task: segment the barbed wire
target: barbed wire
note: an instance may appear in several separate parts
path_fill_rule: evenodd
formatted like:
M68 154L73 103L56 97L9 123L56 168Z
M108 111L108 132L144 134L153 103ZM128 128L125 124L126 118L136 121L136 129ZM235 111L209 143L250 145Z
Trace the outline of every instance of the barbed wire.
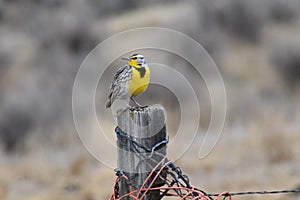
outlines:
M159 191L160 193L159 200L166 196L176 197L180 199L189 200L187 199L198 200L218 200L222 198L223 200L227 199L231 200L233 196L256 195L269 195L293 193L300 193L300 189L290 190L259 191L251 191L231 193L226 191L216 194L210 194L202 190L191 185L190 182L189 177L182 172L181 168L177 166L162 154L156 151L158 149L166 145L170 141L167 139L162 141L149 148L143 147L138 143L129 135L117 127L115 130L118 140L124 149L125 150L140 153L141 148L145 152L151 153L147 156L142 154L138 155L143 159L151 159L157 163L150 172L140 188L135 188L131 182L135 177L128 177L125 172L119 169L115 170L117 178L116 178L114 186L114 193L111 195L110 200L121 200L125 199L142 200L150 191ZM128 193L123 195L119 195L119 183L123 179L126 183ZM161 186L153 186L155 182L158 178L164 182ZM158 162L152 158L153 155L160 156L161 160Z
M291 190L282 190L266 191L254 191L242 192L230 193L230 196L234 196L251 195L258 195L275 194L279 194L296 193L300 193L300 189L293 189ZM220 194L208 194L211 196L217 196Z

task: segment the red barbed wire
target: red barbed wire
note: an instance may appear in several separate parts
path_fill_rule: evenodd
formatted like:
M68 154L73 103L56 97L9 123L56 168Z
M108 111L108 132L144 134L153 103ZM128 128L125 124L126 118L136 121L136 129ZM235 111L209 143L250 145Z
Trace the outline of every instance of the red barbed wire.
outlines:
M118 190L117 192L118 185L121 179L125 179L128 183L130 182L129 178L123 174L118 176L115 181L114 186L114 193L111 195L110 200L120 200L124 199L128 197L132 198L134 200L142 200L149 191L160 191L162 194L166 191L182 191L180 192L167 193L163 196L169 196L176 197L180 199L203 200L216 200L228 198L230 200L232 200L232 196L253 195L262 195L294 193L300 193L300 189L290 190L263 191L253 191L230 193L226 191L216 194L208 194L197 188L193 186L183 186L177 185L156 187L152 187L156 179L160 176L161 172L167 168L171 164L175 164L170 161L165 162L161 168L157 171L156 171L165 159L165 158L161 160L149 174L139 189L133 190L129 183L128 185L129 192L119 197L118 196ZM156 174L150 184L146 187L147 182L155 172ZM173 181L169 178L165 178L166 183L170 183ZM216 198L211 198L214 196Z
M180 196L177 191L177 193L168 193L168 196L179 197L180 199L203 200L211 200L213 199L206 194L192 186L193 187L180 186L176 185L170 186L152 187L152 186L161 173L167 166L173 162L169 161L168 161L164 163L162 167L157 171L156 171L166 159L167 158L163 158L148 175L147 177L139 189L133 190L129 183L128 185L129 191L129 192L117 198L118 194L118 190L117 192L118 185L122 178L126 180L126 182L129 182L129 178L123 174L117 177L114 186L114 193L111 195L110 200L120 200L124 199L128 197L132 198L134 200L139 200L143 199L148 192L157 190L158 191L175 191L180 190L182 195ZM225 196L229 198L229 200L231 200L231 195L227 192L222 192L212 200L217 200ZM154 173L156 173L156 174L150 184L146 187L147 183ZM171 180L166 178L165 182L171 182Z
M147 152L151 152L150 156L156 154L162 158L156 165L149 173L139 189L133 189L130 182L130 178L126 176L124 172L120 171L117 171L117 177L114 184L114 191L109 200L121 200L130 198L134 200L141 200L151 191L160 191L160 200L165 196L169 196L176 197L179 199L204 200L218 200L222 198L231 200L232 196L251 195L281 194L292 193L300 193L300 190L288 190L266 191L254 191L242 192L230 193L226 191L216 194L209 194L191 185L190 185L188 176L182 174L182 170L164 156L154 151L161 145L165 145L168 143L168 139L157 144L150 149L140 146L137 142L133 141L129 135L117 127L116 130L117 135L125 136L127 140L131 143L130 147L132 147L127 150L137 153L141 153L137 150L141 148ZM120 196L119 194L119 183L124 178L129 192ZM158 178L164 180L164 184L159 187L153 187L153 185ZM164 177L161 172L165 172L166 176ZM146 184L151 180L150 184ZM153 177L154 173L156 175Z

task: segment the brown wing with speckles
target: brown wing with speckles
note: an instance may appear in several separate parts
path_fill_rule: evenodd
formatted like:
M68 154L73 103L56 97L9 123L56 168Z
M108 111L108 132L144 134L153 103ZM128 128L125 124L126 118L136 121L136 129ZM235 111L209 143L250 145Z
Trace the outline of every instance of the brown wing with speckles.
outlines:
M106 108L109 108L115 100L116 99L122 99L128 96L128 85L130 78L132 74L132 69L130 66L126 65L118 70L114 76L112 83L110 87L108 99L106 104Z

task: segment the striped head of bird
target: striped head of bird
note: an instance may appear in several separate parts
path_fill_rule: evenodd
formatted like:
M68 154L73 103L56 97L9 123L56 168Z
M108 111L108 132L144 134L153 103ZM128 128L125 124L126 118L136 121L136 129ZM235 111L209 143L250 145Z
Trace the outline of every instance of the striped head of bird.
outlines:
M133 54L128 58L121 58L128 61L128 65L139 68L141 67L145 67L147 66L146 61L144 58L144 56L140 54Z

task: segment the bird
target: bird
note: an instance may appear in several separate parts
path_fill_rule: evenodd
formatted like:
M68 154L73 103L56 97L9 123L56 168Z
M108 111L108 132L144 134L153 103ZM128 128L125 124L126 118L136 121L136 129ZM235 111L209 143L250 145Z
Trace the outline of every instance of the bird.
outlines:
M133 98L144 92L147 88L149 84L150 78L150 70L143 55L136 53L131 55L127 58L121 58L127 61L127 64L119 69L114 76L109 90L109 94L108 99L106 104L106 108L112 107L113 102L117 99L121 99L125 100L130 98L134 102L137 107L143 107Z

